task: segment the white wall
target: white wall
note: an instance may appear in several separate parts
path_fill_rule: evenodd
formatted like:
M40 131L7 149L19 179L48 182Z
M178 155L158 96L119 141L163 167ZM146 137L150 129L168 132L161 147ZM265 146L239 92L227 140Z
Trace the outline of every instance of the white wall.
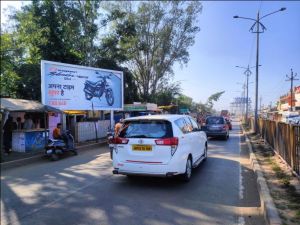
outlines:
M89 140L95 140L96 136L95 131L95 127L94 122L78 122L76 125L76 141L79 142L83 142ZM110 120L103 120L96 122L97 131L98 133L97 134L98 138L102 138L106 137L108 129L108 128L110 125Z

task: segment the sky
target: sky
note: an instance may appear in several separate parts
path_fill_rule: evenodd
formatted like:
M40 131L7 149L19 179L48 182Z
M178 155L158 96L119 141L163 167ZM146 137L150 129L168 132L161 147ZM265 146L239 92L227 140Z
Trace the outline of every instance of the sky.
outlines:
M284 7L288 8L285 11L277 13L265 18L261 21L267 29L264 33L260 34L260 58L259 63L261 66L259 70L259 98L262 97L262 105L275 104L281 95L286 94L290 88L290 82L285 81L287 73L290 77L290 68L297 74L300 79L300 1L202 1L203 6L203 10L199 17L198 24L201 30L196 36L194 45L189 48L190 60L187 65L182 67L178 64L174 65L175 81L181 81L182 93L192 98L196 102L205 102L210 95L220 91L226 91L215 105L216 110L228 109L234 97L241 97L243 91L242 84L236 84L245 82L245 77L243 69L236 68L236 66L255 66L256 60L256 35L248 31L253 24L251 20L235 19L232 16L237 15L245 17L255 18L259 9L261 17L262 16ZM3 10L10 5L18 9L22 6L22 1L1 1L1 23L5 22L6 16ZM254 104L255 86L255 68L253 68L249 86L249 96ZM294 82L295 86L300 85L300 80Z
M175 68L175 80L181 80L183 92L197 102L205 102L211 94L221 91L226 91L215 105L216 110L228 109L234 97L240 97L243 91L241 83L245 83L245 77L243 69L236 68L236 66L255 66L256 62L256 35L248 31L253 24L251 20L235 19L232 16L237 15L245 17L256 18L258 9L262 16L286 6L286 11L277 13L265 18L261 21L267 29L264 33L260 35L260 57L259 64L263 65L259 68L259 88L258 95L262 97L262 105L268 105L272 102L273 106L278 101L280 96L286 93L290 90L290 82L286 82L286 74L290 75L290 69L297 73L300 78L300 1L289 2L283 1L204 1L202 13L199 18L199 24L201 31L197 34L194 46L190 48L190 60L187 66L182 68L178 64ZM255 96L255 83L249 84L249 96L254 104ZM250 83L255 81L255 68L253 68ZM294 85L300 85L300 81L296 81Z

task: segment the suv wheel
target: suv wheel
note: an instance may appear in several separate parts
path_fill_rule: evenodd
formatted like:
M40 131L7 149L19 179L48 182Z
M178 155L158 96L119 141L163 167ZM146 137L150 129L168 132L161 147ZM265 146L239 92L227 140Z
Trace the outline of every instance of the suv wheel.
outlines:
M184 174L183 173L182 178L185 182L189 182L192 174L192 162L191 157L188 157L186 164L186 170Z

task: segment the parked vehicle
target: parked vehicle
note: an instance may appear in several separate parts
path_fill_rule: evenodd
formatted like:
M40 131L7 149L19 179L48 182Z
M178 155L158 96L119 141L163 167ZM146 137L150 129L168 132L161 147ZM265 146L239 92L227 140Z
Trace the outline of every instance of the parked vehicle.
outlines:
M100 76L96 77L101 79L100 80L96 82L91 82L93 81L86 80L84 87L85 97L87 100L91 100L94 97L98 97L100 101L100 99L104 93L108 105L111 106L114 104L114 96L113 91L111 87L111 81L110 83L111 77L110 79L111 75L107 76Z
M166 177L180 175L186 181L190 180L192 173L192 169L198 166L201 162L207 158L207 140L205 132L202 131L197 123L192 117L185 115L150 115L125 119L123 128L120 132L119 136L113 139L114 146L113 159L114 174L133 175L140 175L161 176Z
M223 139L227 140L229 137L229 127L224 117L220 116L209 116L211 117L207 117L206 120L204 129L206 133L207 137L223 137Z
M60 156L67 152L71 152L75 155L77 155L78 154L76 149L75 146L74 139L71 133L68 130L62 133L62 135L64 140L58 139L49 139L48 142L47 146L45 148L45 155L51 159L53 161L55 161L59 159L59 155Z
M295 125L299 125L300 123L300 116L294 116L296 117L291 117L287 119L287 123Z

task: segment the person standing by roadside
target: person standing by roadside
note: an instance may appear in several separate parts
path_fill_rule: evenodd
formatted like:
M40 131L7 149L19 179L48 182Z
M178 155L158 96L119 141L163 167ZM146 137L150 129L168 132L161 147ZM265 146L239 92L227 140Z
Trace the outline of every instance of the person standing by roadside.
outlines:
M17 130L21 130L22 128L22 124L21 117L17 117L16 121L17 121L16 125L17 123Z
M3 133L3 141L5 154L8 155L10 152L12 145L12 132L17 128L17 124L14 122L13 121L13 117L9 116L3 128L4 132Z
M27 114L25 114L24 119L25 119L23 127L23 129L28 130L33 128L33 122L29 115Z

